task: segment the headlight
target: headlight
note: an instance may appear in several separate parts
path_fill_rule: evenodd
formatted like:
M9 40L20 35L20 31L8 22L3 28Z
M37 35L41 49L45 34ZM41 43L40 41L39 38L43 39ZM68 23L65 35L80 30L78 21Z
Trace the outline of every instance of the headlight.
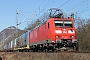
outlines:
M70 36L70 38L74 38L74 36Z
M60 36L56 36L57 39L61 37Z

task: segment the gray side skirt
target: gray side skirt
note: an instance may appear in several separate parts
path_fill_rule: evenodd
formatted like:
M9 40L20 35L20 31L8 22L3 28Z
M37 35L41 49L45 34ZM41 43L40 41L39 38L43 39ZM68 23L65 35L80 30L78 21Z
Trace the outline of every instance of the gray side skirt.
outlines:
M45 40L37 42L30 44L30 46L35 45L39 45L49 43L51 43L52 40L50 39L46 40Z

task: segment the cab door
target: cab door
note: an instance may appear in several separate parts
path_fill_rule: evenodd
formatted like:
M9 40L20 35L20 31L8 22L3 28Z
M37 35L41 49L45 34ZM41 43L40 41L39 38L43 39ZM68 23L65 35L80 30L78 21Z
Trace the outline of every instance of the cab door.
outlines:
M46 22L46 38L49 39L50 39L50 23L48 22Z

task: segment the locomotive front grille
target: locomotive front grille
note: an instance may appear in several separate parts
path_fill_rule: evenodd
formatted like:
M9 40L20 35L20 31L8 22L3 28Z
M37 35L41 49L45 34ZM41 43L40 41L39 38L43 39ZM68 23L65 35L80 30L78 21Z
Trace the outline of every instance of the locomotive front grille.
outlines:
M59 44L63 45L64 46L72 46L74 44L72 43L77 43L77 42L76 38L75 40L56 40L56 43Z
M61 43L63 41L59 40L56 40L56 43Z

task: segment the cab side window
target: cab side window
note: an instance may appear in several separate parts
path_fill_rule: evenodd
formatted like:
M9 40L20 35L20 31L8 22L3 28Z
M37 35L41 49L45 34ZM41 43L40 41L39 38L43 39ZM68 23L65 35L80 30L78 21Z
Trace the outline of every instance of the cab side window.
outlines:
M48 21L48 28L50 28L50 25Z

